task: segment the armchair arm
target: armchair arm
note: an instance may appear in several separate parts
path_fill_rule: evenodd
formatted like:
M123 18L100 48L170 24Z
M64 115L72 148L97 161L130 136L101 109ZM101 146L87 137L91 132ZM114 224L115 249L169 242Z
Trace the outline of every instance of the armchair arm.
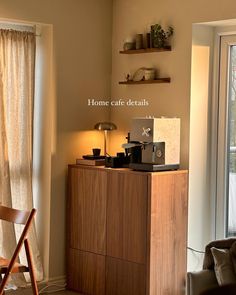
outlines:
M188 272L187 275L187 295L200 295L201 292L205 290L213 287L218 286L218 284L215 276L215 272L212 270L201 270L203 271L193 272Z

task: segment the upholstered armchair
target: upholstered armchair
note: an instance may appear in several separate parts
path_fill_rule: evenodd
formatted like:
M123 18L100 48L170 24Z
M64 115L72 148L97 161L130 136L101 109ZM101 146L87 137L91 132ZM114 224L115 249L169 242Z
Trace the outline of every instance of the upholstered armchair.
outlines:
M187 295L201 295L203 291L209 290L218 286L219 286L218 279L219 281L219 274L215 272L215 263L214 258L212 254L212 248L228 250L229 252L232 247L236 248L232 245L236 242L236 238L229 238L231 239L227 239L214 241L208 244L205 248L205 252L203 264L203 270L196 272L188 272L187 275ZM225 264L221 270L227 269L226 268Z

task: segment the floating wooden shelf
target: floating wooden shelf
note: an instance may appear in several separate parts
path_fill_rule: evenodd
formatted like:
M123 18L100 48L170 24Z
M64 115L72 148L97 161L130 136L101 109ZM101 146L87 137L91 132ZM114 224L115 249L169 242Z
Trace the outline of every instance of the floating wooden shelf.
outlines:
M162 83L170 83L171 79L172 78L167 77L169 78L158 78L154 80L148 80L134 81L130 80L132 81L123 81L119 82L119 84L128 85L143 84L147 84Z
M152 48L142 49L138 49L126 50L120 51L120 54L134 54L151 53L158 52L171 51L171 46L167 46L163 48Z

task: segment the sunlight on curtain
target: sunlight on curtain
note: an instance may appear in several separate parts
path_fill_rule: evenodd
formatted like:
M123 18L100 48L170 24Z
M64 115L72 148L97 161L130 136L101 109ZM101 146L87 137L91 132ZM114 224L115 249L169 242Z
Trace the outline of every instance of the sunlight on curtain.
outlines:
M32 146L33 136L32 132L33 128L33 98L34 88L35 58L35 36L33 33L2 29L0 32L0 202L4 205L19 209L29 210L33 207L32 186ZM12 227L5 223L1 223L0 234L0 256L10 257L20 233L20 226ZM37 242L35 226L30 233L29 238L32 248L33 256L37 279L42 280L43 276L42 269ZM17 275L15 283L20 286L25 281L22 275ZM26 258L22 250L20 259L22 263L26 263Z

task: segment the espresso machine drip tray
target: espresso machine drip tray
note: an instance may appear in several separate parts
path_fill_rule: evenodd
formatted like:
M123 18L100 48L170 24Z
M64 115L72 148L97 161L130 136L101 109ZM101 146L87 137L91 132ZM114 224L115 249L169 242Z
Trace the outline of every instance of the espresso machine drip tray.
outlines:
M136 170L143 171L155 172L162 171L175 170L179 169L179 164L171 164L163 165L147 163L130 163L129 166L129 168Z

